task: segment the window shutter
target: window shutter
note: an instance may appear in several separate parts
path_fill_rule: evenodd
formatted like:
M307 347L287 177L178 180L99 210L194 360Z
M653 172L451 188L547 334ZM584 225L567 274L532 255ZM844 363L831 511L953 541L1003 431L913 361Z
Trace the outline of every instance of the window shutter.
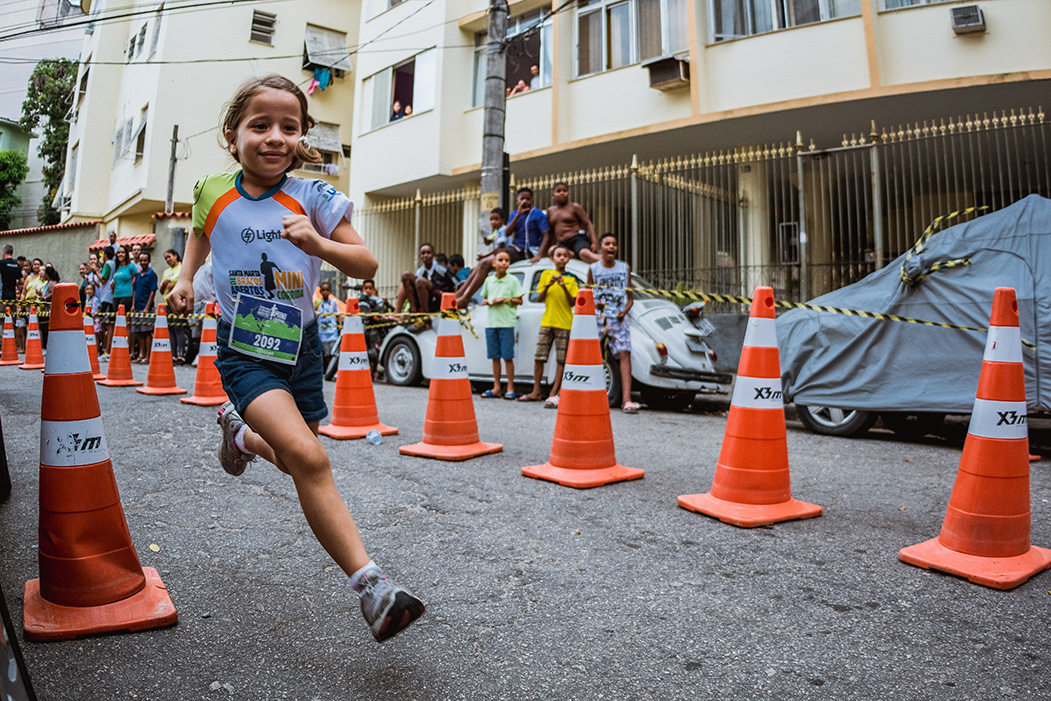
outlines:
M307 140L310 145L319 150L340 154L342 149L339 134L339 125L328 123L317 123L307 134Z
M419 54L415 58L413 85L413 99L412 106L414 115L435 108L435 92L437 76L436 69L436 57L437 53L435 49L430 49Z
M352 71L347 44L346 34L307 23L304 39L306 53L308 62L317 66L327 67L337 70Z

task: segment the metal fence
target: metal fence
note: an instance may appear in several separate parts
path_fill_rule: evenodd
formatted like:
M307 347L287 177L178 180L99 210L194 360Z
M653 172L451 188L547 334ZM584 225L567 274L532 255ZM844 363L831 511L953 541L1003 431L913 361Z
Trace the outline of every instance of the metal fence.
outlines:
M824 149L796 134L795 142L641 162L636 159L629 165L551 175L512 184L532 188L541 207L555 182L567 182L572 199L586 208L598 233L613 232L620 237L620 255L654 285L668 290L680 285L721 294L748 295L756 284L771 285L780 299L802 301L856 281L905 252L935 217L977 205L996 210L1032 193L1051 198L1051 128L1041 108L948 119L881 129L872 123L863 133L845 136L841 143ZM470 265L477 241L478 189L464 189L389 201L356 212L355 224L381 260L380 285L389 291L414 260L420 243L432 242L440 252L462 251Z

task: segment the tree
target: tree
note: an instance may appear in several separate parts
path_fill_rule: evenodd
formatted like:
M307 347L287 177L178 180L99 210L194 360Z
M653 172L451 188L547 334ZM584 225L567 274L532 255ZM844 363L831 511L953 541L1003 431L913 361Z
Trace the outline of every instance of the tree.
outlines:
M21 198L14 193L28 173L27 157L19 151L6 150L0 152L0 229L7 229L10 223L11 211L21 203Z
M52 203L59 191L65 171L66 151L69 134L69 117L73 102L78 65L76 61L65 59L46 59L39 62L30 77L26 100L22 103L23 114L19 125L27 131L43 130L38 153L44 161L42 172L46 190L42 204L38 212L38 220L41 225L57 224L60 220L60 212L52 207Z

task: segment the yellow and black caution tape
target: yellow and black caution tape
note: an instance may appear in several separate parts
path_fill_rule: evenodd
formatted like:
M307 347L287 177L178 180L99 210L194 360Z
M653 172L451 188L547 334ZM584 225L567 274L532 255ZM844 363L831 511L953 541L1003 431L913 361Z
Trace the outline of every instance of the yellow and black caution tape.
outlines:
M907 253L900 270L901 279L907 285L913 285L927 277L931 274L940 270L970 265L970 258L965 258L937 262L931 265L927 271L914 277L910 276L906 273L906 266L913 256L921 254L926 250L925 245L934 234L940 225L959 217L989 209L988 205L978 207L971 207L953 212L947 215L936 217L925 230L917 242Z

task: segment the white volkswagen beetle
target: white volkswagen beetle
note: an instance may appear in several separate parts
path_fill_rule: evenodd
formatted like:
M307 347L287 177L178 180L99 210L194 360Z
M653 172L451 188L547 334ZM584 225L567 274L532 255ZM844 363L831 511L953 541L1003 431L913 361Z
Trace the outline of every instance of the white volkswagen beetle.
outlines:
M675 304L663 298L637 292L628 315L631 336L633 389L640 391L644 403L655 408L685 409L698 393L726 392L732 380L731 375L715 372L712 353L699 331ZM405 326L397 326L385 337L379 354L388 382L397 385L415 385L430 377L437 337L433 327L414 334ZM553 268L552 260L545 258L534 265L525 260L514 264L507 270L529 291L518 311L515 348L515 381L523 385L532 383L533 360L544 304L537 301L536 290L541 272ZM492 363L487 359L484 332L487 309L476 294L469 307L472 325L478 335L477 339L465 329L462 334L469 377L473 383L492 385ZM619 372L607 352L605 360L606 385L611 405L619 405L622 391ZM568 262L567 269L583 287L587 279L587 265L575 259ZM544 372L544 384L551 386L556 368L553 349ZM650 284L638 276L633 276L633 287L652 288Z

